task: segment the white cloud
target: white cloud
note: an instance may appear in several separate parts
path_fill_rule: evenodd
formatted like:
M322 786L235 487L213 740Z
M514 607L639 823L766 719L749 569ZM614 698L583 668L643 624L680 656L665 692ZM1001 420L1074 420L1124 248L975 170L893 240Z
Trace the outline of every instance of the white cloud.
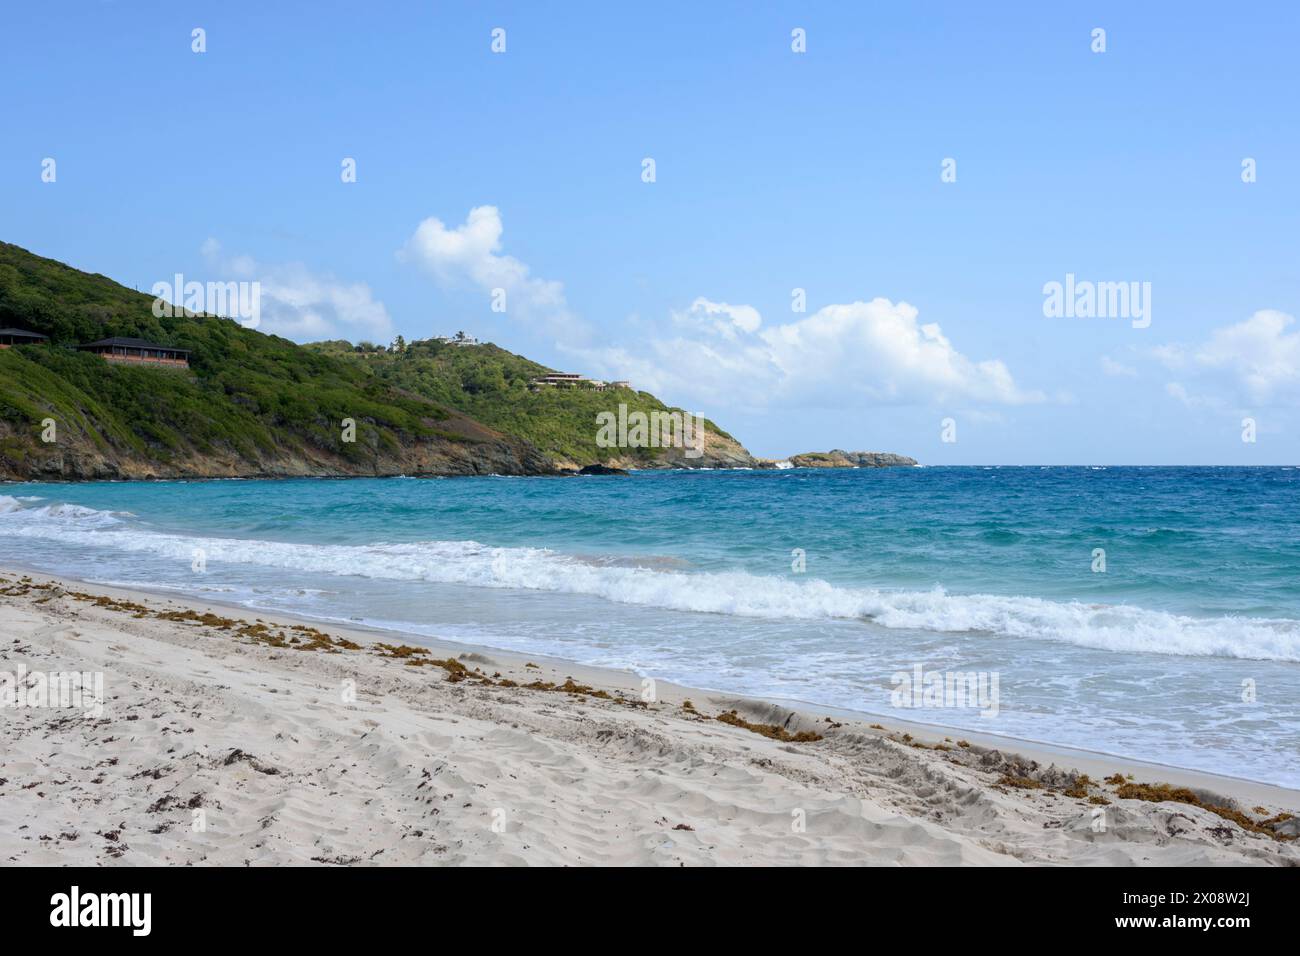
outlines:
M1101 366L1104 373L1110 376L1121 377L1136 377L1138 373L1136 368L1122 363L1108 356L1103 355L1100 360Z
M700 298L685 312L676 314L679 324L693 322L694 335L652 339L635 352L621 348L582 353L610 376L631 378L649 389L687 395L700 402L740 402L757 407L780 403L838 408L851 404L935 404L956 403L1010 405L1046 401L1043 393L1022 391L1001 359L971 360L957 350L936 323L919 324L915 307L883 299L828 306L811 315L780 325L763 327L760 314L750 306L733 306Z
M1300 400L1300 331L1293 331L1294 317L1275 310L1259 310L1243 321L1215 329L1205 341L1192 345L1174 343L1152 349L1150 355L1165 367L1194 382L1195 392L1182 382L1169 383L1166 387L1167 394L1189 407L1219 407L1229 400L1257 404L1288 404Z
M1191 394L1183 384L1178 382L1168 382L1165 386L1165 391L1167 395L1190 409L1195 409L1216 407L1218 403L1211 399Z
M1193 351L1193 360L1201 368L1231 372L1252 401L1263 403L1300 391L1300 332L1287 332L1295 322L1294 317L1275 310L1260 310L1244 321L1214 331L1209 340Z
M465 223L451 229L435 217L425 218L398 254L401 260L418 264L446 287L468 282L491 296L496 288L506 291L506 314L546 325L554 334L571 336L581 332L584 326L569 309L562 282L533 277L528 266L513 256L500 254L503 225L499 210L492 205L471 208Z
M215 238L208 238L200 250L215 281L255 281L260 283L260 320L256 330L298 341L344 338L354 341L369 340L383 343L388 341L393 331L392 321L383 302L375 299L367 283L341 281L330 275L315 273L300 263L266 264L246 255L224 256L221 245Z
M697 297L686 312L673 315L680 324L695 324L704 323L723 336L734 341L738 331L752 333L758 329L762 321L760 313L754 307L746 305L734 306L724 302L714 302L704 297Z

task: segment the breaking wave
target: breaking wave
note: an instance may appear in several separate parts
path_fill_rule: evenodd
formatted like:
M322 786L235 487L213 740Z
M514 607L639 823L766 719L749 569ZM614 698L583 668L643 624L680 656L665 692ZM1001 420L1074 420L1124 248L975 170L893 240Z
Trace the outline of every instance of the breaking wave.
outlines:
M1132 606L1050 601L1031 597L949 593L942 588L914 591L839 586L818 579L796 580L742 572L689 572L661 558L592 560L542 548L489 546L472 541L438 541L344 545L223 538L164 533L141 526L130 513L101 511L70 504L35 504L0 495L0 540L42 539L121 552L146 554L189 564L198 549L204 553L210 574L223 564L292 570L325 576L351 576L587 595L619 603L678 611L793 620L856 619L893 629L998 635L1060 642L1111 651L1289 661L1300 661L1300 620L1239 617L1200 618Z

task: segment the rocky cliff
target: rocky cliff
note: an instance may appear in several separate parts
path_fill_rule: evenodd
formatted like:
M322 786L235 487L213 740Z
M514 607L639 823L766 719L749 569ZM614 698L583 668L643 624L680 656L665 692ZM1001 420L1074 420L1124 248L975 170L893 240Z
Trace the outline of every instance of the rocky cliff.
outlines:
M138 480L160 479L431 476L516 475L522 476L560 474L549 458L530 444L473 424L460 439L414 438L395 449L372 441L362 454L345 457L322 445L281 446L244 455L232 449L185 449L167 456L141 455L133 449L97 442L89 431L69 430L58 440L47 444L15 432L11 423L0 420L0 479L26 481Z
M788 460L793 467L822 468L867 468L913 466L919 464L915 459L891 453L860 451L847 451L835 449L825 453L815 452L791 456Z

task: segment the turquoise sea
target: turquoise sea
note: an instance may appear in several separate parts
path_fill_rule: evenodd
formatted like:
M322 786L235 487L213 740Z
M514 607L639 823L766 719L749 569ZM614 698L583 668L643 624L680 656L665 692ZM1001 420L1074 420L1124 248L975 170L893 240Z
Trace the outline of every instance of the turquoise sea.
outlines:
M910 469L650 472L624 477L231 481L8 485L0 488L0 561L101 582L176 591L227 602L637 670L646 675L724 691L809 702L1076 747L1300 787L1300 471L1292 468L931 467ZM918 666L928 672L997 675L997 715L939 700L900 709L890 694Z

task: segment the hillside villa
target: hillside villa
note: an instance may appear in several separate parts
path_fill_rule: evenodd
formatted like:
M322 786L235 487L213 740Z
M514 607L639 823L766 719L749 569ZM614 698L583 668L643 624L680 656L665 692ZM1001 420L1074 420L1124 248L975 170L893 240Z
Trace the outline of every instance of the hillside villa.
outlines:
M459 346L471 346L480 344L476 337L468 336L463 331L459 331L453 336L436 336L433 341L443 344L449 344Z
M0 332L0 348L7 348L17 345L26 345L42 343L48 341L48 336L16 328L2 328Z
M631 388L630 382L626 380L619 380L607 382L601 380L589 379L577 373L550 373L530 381L530 387L534 390L544 387L583 387L598 391L604 391L619 388Z
M112 337L77 346L78 350L87 351L99 355L107 361L159 365L189 368L189 350L149 342L138 338L120 337Z

